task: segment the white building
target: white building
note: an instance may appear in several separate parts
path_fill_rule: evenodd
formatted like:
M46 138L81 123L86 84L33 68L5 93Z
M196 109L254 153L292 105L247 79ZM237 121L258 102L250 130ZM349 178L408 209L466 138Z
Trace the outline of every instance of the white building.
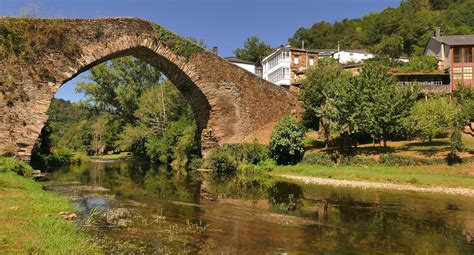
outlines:
M309 50L294 48L288 46L280 47L262 60L263 75L263 79L267 80L277 85L289 87L291 85L295 85L304 73L305 70L317 64L318 58L318 53L313 50Z
M337 59L341 64L359 63L365 60L370 59L374 57L374 54L371 53L365 50L361 49L362 50L342 50L337 52L333 54L333 58Z
M233 57L226 57L225 59L234 64L256 75L260 77L262 77L262 73L261 68L254 63L249 61L243 60Z

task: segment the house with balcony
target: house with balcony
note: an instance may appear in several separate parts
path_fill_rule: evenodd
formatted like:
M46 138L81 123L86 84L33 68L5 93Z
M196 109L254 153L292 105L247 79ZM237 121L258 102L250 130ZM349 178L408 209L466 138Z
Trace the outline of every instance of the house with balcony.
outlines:
M305 71L310 68L317 65L318 57L318 52L314 50L296 48L288 46L283 46L274 51L262 60L263 75L263 79L267 80L277 85L289 88L291 86L297 86L300 80L304 78Z
M253 62L244 60L234 57L225 57L225 59L234 64L260 77L262 77L262 70L260 66Z
M453 91L460 83L469 86L474 87L474 81L473 77L474 65L473 53L474 49L474 35L465 35L441 36L440 28L436 28L435 35L431 37L425 49L424 53L425 55L434 56L438 59L438 67L439 71L447 73L450 79L450 90Z

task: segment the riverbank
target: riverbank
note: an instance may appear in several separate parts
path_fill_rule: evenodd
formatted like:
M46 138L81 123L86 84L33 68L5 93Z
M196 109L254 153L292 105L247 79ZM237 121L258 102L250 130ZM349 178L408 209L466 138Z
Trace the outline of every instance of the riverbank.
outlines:
M338 186L403 190L423 192L431 192L472 196L474 197L474 163L470 163L461 165L451 166L442 165L436 166L413 166L409 167L365 166L331 167L308 165L282 166L276 166L272 172L272 175L279 176L307 183Z
M0 172L0 253L15 254L99 254L100 250L86 234L80 232L73 222L64 220L59 214L61 212L69 212L73 211L73 207L68 199L43 190L40 184L11 172Z

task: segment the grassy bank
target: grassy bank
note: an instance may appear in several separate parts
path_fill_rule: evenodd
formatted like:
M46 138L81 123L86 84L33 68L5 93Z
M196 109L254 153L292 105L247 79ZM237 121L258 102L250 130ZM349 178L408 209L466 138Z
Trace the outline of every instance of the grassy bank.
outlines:
M119 154L108 154L97 156L92 156L91 159L109 160L131 160L135 159L133 155L131 153L127 152L123 152Z
M100 253L100 249L91 242L90 238L78 230L73 222L66 221L57 214L62 211L73 211L72 206L68 199L46 191L43 191L40 185L29 179L17 175L11 172L0 172L0 253L15 254L93 254Z
M330 167L311 165L279 166L274 168L273 173L280 174L287 174L343 180L365 181L374 182L409 184L413 184L421 186L438 186L451 187L474 188L474 163L469 163L452 166L443 165L429 166L385 166L381 165L373 166L352 166Z

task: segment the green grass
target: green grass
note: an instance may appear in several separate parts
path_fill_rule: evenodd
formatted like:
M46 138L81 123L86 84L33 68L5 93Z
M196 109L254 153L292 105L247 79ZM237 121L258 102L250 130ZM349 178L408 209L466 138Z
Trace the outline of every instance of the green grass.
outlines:
M62 211L73 211L72 205L68 199L47 191L42 190L42 186L29 179L24 178L11 172L0 172L0 253L15 254L96 254L100 253L100 248L91 241L90 237L80 231L73 222L66 221L57 214Z
M102 159L119 160L129 160L134 159L134 157L131 153L127 152L123 152L119 154L109 154L97 156L90 157L93 159Z
M469 173L474 169L474 164L470 163L461 165L451 166L442 165L436 166L396 167L378 166L359 166L329 167L310 165L278 166L273 169L273 172L279 174L290 174L334 179L377 182L409 184L415 184L421 186L432 186L455 187L474 188L474 175Z

